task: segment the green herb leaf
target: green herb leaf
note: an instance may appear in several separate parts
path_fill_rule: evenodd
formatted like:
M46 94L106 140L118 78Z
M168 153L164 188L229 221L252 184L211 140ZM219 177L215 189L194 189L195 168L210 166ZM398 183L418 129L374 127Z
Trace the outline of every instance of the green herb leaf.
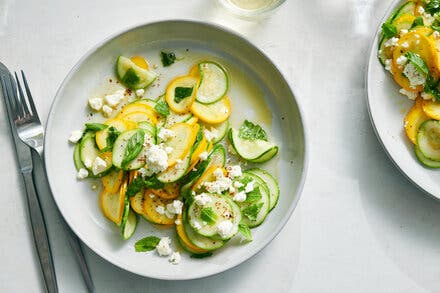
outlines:
M133 68L129 68L121 79L121 82L130 88L133 88L139 83L140 79L138 75Z
M215 224L217 217L212 208L213 207L202 208L201 214L200 216L202 220L208 223L208 225L212 225Z
M141 239L135 243L135 251L138 252L145 252L149 251L154 250L160 241L160 238L159 238L155 236L149 236L142 239Z
M170 52L161 51L160 53L161 57L161 61L164 67L170 66L171 65L175 62L176 58L175 54L176 53Z
M431 0L428 4L427 2L425 9L428 13L433 14L434 14L440 11L440 1L438 0Z
M260 190L260 189L257 184L254 189L250 192L246 194L246 198L245 202L254 202L259 201L262 197Z
M156 111L157 112L163 116L168 116L170 114L168 104L164 101L161 101L157 102L154 108Z
M243 236L245 240L249 242L253 240L250 228L244 223L242 222L240 222L238 226L238 229L239 233Z
M440 33L440 25L432 25L431 28L436 31L439 31Z
M191 254L190 257L193 258L199 259L209 257L213 255L213 253L211 252L206 252L208 253L195 254Z
M263 203L256 203L252 204L242 210L243 215L250 219L248 220L255 221L263 205Z
M247 120L245 120L239 130L239 132L238 136L241 138L248 140L253 140L258 139L262 140L267 141L267 135L263 128L259 125L251 122Z
M414 21L413 22L413 23L410 28L411 29L418 26L424 26L424 24L423 17L419 16L420 17L416 17Z
M428 75L426 81L424 88L424 92L430 94L435 97L436 101L440 101L440 92L438 88L439 82L439 80L436 81L431 75Z
M423 59L418 54L411 52L406 52L405 55L405 57L407 57L409 62L415 66L419 72L425 75L428 75L429 72L428 67Z
M134 196L139 192L141 191L144 186L144 182L142 178L141 177L137 177L129 184L128 185L126 191L126 195L130 197Z
M114 143L118 137L121 133L121 132L116 129L116 128L112 126L108 128L108 134L106 140L106 147L102 150L103 152L110 151L112 150Z
M85 126L86 127L85 131L87 131L96 132L107 128L108 126L109 125L98 123L86 123Z
M385 37L386 38L388 39L393 37L398 34L397 29L394 25L393 25L389 23L385 22L382 26L382 32Z
M149 189L161 189L164 187L164 183L160 182L154 175L150 177L148 177L145 179L144 180L144 186Z
M184 99L191 96L193 91L193 87L176 87L174 93L174 102L179 103Z
M127 143L125 150L123 159L121 163L122 168L125 168L132 160L136 158L141 151L143 146L144 141L145 133L142 129L138 129L135 134L131 136Z

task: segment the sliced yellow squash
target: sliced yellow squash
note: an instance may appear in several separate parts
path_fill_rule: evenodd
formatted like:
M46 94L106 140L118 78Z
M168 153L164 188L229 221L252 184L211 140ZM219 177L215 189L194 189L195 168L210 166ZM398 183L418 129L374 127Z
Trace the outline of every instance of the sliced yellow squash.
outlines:
M153 189L149 191L162 199L168 200L177 198L179 196L179 192L167 192L166 190L162 189Z
M167 205L173 201L171 200L162 199L162 198L158 196L151 196L153 190L146 190L144 198L144 212L148 219L157 224L168 225L174 225L175 217L170 218L164 213L160 212L160 210L164 211Z
M146 195L142 192L138 192L135 196L130 197L130 203L132 210L141 215L144 214L144 195Z
M187 154L190 150L196 138L197 130L194 126L189 125L185 123L175 123L169 130L174 131L174 136L165 141L165 147L170 147L174 150L168 155L168 166L171 167L175 165L178 160L182 160Z
M192 244L185 232L182 221L182 215L179 215L177 216L178 224L176 224L176 231L178 235L181 242L183 243L184 247L187 247L191 252L196 253L200 253L198 254L209 252L206 250L200 249L200 248Z
M191 76L182 76L178 77L171 81L166 90L165 99L171 109L175 112L180 114L190 112L191 106L195 99L197 86L199 79L195 77Z
M137 127L137 124L133 122L118 118L114 118L106 121L103 123L109 126L105 129L96 132L95 138L97 146L101 150L107 147L107 139L110 126L111 127L113 127L120 132L127 130L133 129Z
M211 104L203 104L198 102L194 102L191 107L192 113L202 121L211 124L215 124L223 122L228 119L231 113L231 107L229 97L225 96L220 100Z
M104 189L110 193L114 193L118 191L123 181L124 177L124 172L121 170L115 170L104 176L101 179Z
M137 112L131 112L127 114L122 114L124 115L119 114L117 117L125 120L137 123L147 121L155 125L157 122L157 118L155 114L156 113L144 112L139 111Z
M427 115L426 116L430 117L431 119L440 120L440 102L431 100L423 100L422 103L423 112Z
M189 171L193 169L194 167L198 162L200 158L199 157L201 153L207 150L208 146L208 142L204 136L203 138L198 145L194 151L192 155L190 164Z
M200 65L196 64L190 69L189 75L194 77L198 78L200 77L199 70L199 66Z
M138 66L144 69L149 69L149 65L145 58L144 58L141 56L136 55L131 57L130 60Z
M100 203L103 213L106 217L117 225L120 225L122 218L124 208L125 194L127 182L125 180L119 191L115 192L109 192L104 189L100 196Z
M404 126L407 137L415 144L417 144L417 136L418 130L421 124L425 121L430 119L425 113L423 109L422 103L423 103L421 99L417 98L415 103L404 118Z
M184 122L190 125L194 125L198 122L198 118L193 116L194 117L192 117L188 120Z

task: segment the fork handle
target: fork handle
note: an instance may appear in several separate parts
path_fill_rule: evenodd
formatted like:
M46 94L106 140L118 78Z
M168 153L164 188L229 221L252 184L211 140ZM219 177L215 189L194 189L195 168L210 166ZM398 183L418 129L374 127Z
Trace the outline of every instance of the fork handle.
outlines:
M39 259L40 264L43 274L46 289L48 293L58 293L58 289L57 282L53 260L46 226L40 202L37 196L33 180L32 170L24 170L22 173L24 179L29 213L31 224L35 245Z

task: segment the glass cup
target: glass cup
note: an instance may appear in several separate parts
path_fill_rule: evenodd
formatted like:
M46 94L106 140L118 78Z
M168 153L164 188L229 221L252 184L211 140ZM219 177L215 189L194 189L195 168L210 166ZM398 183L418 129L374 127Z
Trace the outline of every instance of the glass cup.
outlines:
M224 7L233 13L239 16L244 17L248 17L250 18L255 17L266 16L267 14L275 9L287 0L218 0Z

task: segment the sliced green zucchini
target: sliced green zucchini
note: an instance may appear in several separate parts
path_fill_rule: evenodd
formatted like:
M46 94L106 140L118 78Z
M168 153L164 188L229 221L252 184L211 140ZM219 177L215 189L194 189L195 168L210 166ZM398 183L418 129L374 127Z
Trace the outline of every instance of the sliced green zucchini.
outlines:
M440 121L434 120L427 120L420 126L417 135L417 144L419 149L424 156L428 159L435 161L440 161Z
M263 140L257 139L252 140L244 139L240 138L236 129L231 128L229 131L229 140L234 149L238 154L239 156L248 161L258 163L266 162L272 158L276 155L278 151L278 147L272 143Z
M270 206L269 210L271 211L274 208L278 201L280 193L279 185L275 179L271 174L264 170L259 168L254 168L246 170L246 171L258 176L263 181L266 183L269 191L270 197Z
M151 123L147 121L143 121L138 123L139 128L143 129L147 132L153 137L155 138L156 136L156 130L157 132L156 126Z
M151 145L154 143L155 139L151 134L141 129L136 129L130 130L121 133L115 142L113 148L113 156L112 154L113 165L120 169L129 170L135 170L140 168L145 165L144 152L144 148L138 153L136 158L135 158L123 168L122 163L124 159L127 147L130 140L135 134L139 132L143 137L145 142L150 141Z
M165 128L169 128L173 125L177 123L180 123L185 122L192 118L194 116L190 113L180 114L170 111L170 114L167 116L163 126Z
M128 58L123 56L119 56L117 60L116 67L116 73L119 80L126 86L132 89L140 89L148 87L157 78L157 74L155 72L142 68L138 66L132 61Z
M210 142L214 144L220 142L226 135L228 131L229 127L229 120L226 120L225 122L217 124L207 124L206 123L205 128L212 133L215 138Z
M76 143L74 149L74 153L73 157L75 166L77 170L78 171L83 168L86 169L86 168L82 162L81 160L80 151L80 143Z
M417 158L422 164L430 168L440 168L440 161L436 161L426 158L417 146L415 146L414 150Z
M387 20L387 22L391 23L392 22L404 14L410 14L414 15L415 13L415 9L416 3L413 1L408 1L403 4L397 9L393 12Z
M180 179L186 174L188 169L190 165L192 152L190 151L180 163L176 163L173 167L169 168L164 171L157 174L157 178L160 182L165 183L170 183L175 182Z
M218 249L223 246L225 242L223 240L219 239L212 239L201 235L195 232L186 219L186 212L184 212L183 217L183 222L184 228L189 240L190 240L192 244L201 249L212 251Z
M105 169L98 174L93 174L92 169L92 165L98 157L100 157L101 151L97 148L94 135L91 133L86 133L82 139L79 146L80 152L80 158L82 163L89 171L90 177L101 176L103 175L112 168L111 162L106 165Z
M220 65L214 62L209 61L199 63L200 82L197 90L196 97L197 101L203 104L210 104L215 102L221 99L226 93L228 89L229 85L228 76L224 68Z
M134 233L136 229L137 225L137 217L135 213L131 210L130 206L130 202L127 196L126 196L124 204L124 210L121 222L121 230L122 238L125 240L129 239Z

